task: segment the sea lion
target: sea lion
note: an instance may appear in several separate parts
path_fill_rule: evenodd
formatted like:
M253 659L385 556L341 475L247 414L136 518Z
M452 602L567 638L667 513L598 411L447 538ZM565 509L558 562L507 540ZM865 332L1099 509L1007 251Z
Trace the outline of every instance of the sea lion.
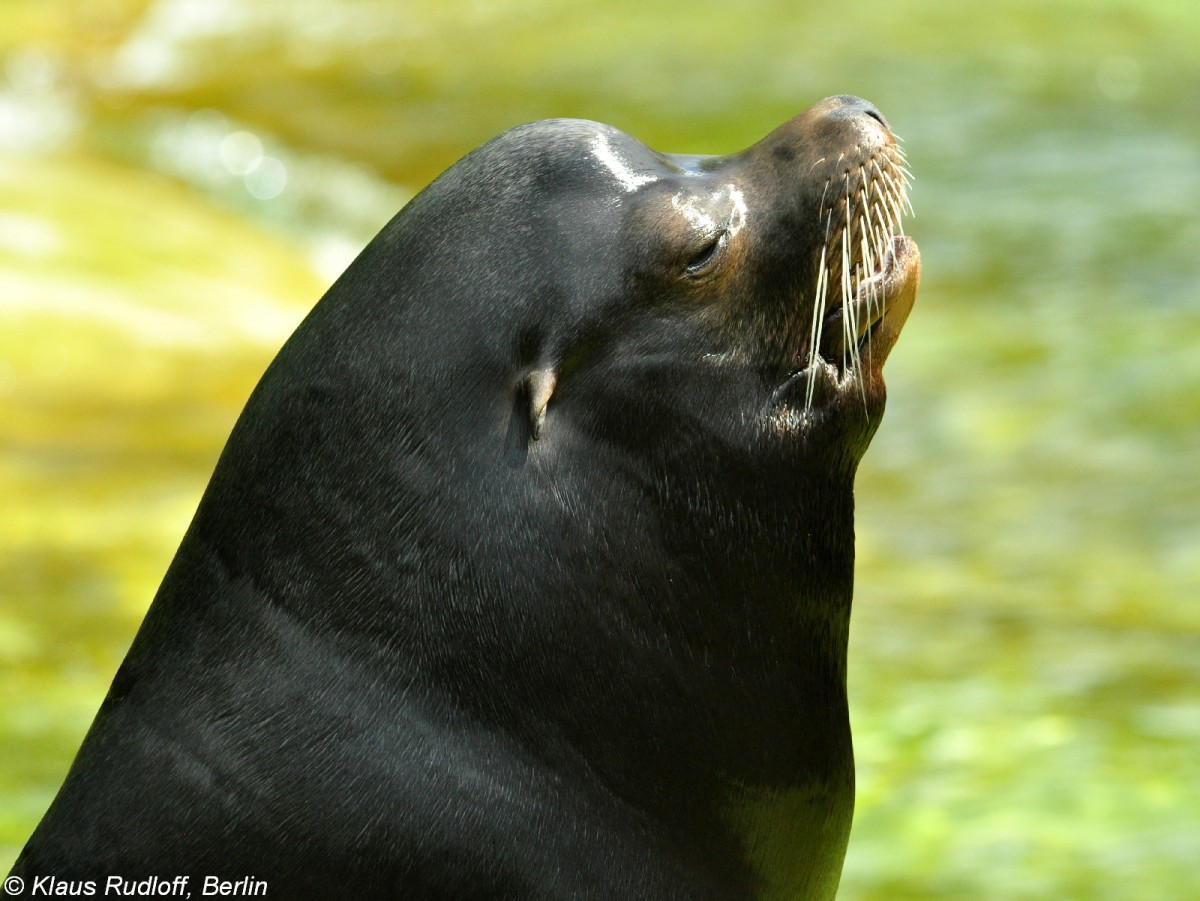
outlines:
M745 151L724 158L658 154L611 126L572 120L543 121L510 130L457 162L400 212L331 288L272 362L235 426L187 533L58 795L17 862L14 874L68 879L162 875L263 881L271 897L651 899L832 898L837 888L853 810L853 768L844 669L853 571L852 477L884 410L882 366L913 304L920 272L917 246L898 229L906 198L904 159L882 114L857 97L825 99Z

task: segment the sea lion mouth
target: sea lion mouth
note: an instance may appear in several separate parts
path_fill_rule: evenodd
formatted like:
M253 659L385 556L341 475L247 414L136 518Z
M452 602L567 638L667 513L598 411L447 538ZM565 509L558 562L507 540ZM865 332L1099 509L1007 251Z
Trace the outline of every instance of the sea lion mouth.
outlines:
M869 357L877 369L897 339L911 304L911 297L916 291L906 292L919 266L919 252L915 241L906 235L897 235L892 237L882 259L877 261L871 275L861 279L853 296L825 316L819 354L826 360L843 360L843 365ZM902 310L898 308L904 300L908 301Z
M903 153L884 127L882 143L858 160L841 159L825 184L819 213L825 236L818 263L816 285L811 300L811 329L802 356L802 372L819 366L835 368L841 382L856 382L861 390L867 380L877 381L880 368L895 343L914 300L920 271L920 256L916 243L902 232L903 214L913 212L907 196L912 177ZM805 407L812 407L817 379L809 378Z

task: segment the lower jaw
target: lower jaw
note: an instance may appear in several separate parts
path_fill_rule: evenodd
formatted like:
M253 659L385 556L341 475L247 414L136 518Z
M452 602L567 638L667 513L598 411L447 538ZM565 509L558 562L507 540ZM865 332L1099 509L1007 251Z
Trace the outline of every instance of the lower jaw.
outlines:
M845 367L866 365L866 361L872 360L878 369L894 345L915 299L920 273L920 256L916 243L908 236L897 236L880 270L870 278L863 281L849 304L842 304L828 315L823 325L819 356ZM853 337L847 335L844 321L849 308L857 314Z

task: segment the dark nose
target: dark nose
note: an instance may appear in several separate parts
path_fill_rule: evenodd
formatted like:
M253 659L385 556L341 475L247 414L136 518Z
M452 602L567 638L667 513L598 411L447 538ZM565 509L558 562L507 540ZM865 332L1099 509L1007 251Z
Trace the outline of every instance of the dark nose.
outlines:
M841 95L829 98L826 102L831 106L828 115L832 118L844 118L848 119L865 116L875 120L887 131L891 133L890 125L884 116L875 105L862 98L850 95Z

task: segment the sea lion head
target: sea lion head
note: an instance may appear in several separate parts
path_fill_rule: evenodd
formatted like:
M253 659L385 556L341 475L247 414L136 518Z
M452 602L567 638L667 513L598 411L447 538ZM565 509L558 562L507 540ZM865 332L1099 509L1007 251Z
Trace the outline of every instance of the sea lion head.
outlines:
M375 330L388 318L393 354L414 362L432 348L424 370L446 385L469 377L454 405L447 406L437 391L430 421L448 426L458 411L473 416L488 370L496 377L484 402L499 410L501 394L525 406L528 429L514 436L512 422L503 424L516 461L549 448L583 423L619 410L626 421L622 432L669 438L672 420L723 433L730 442L837 450L835 465L853 468L878 424L886 398L881 369L914 302L921 262L915 243L901 232L908 176L902 153L883 115L859 98L834 97L817 104L743 152L721 157L659 154L614 127L574 120L542 121L510 130L460 161L413 202L377 241L376 252L390 248L394 260L359 267L392 280L391 291L371 290L380 307L358 320Z

